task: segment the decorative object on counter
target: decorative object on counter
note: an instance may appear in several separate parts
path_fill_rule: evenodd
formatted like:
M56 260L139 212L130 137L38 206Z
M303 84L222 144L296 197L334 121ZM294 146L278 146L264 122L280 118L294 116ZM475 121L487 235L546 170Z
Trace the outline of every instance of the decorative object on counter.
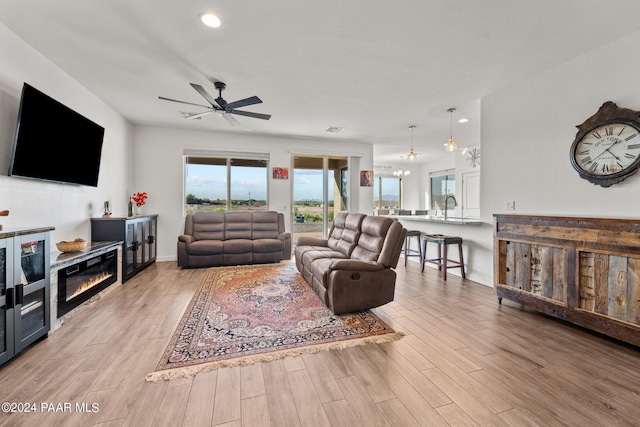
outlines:
M107 218L111 216L111 208L110 203L109 201L105 201L103 207L103 217L105 217Z
M127 217L133 217L133 202L132 198L129 198L128 207L128 212Z
M640 112L624 108L619 108L615 103L608 101L603 104L597 112L576 128L579 129L570 151L571 164L583 179L602 187L608 187L619 182L636 173L640 165Z
M9 210L2 210L4 211L0 211L0 216L8 216L9 214ZM2 231L2 224L0 224L0 231Z
M56 247L62 252L66 253L71 252L77 252L83 250L86 246L87 241L81 238L77 238L73 241L63 241L56 243Z
M413 132L416 127L415 125L412 125L408 127L411 131L411 144L410 151L407 156L408 160L413 161L416 159L418 154L416 153L415 152L413 146Z
M478 148L474 148L469 150L468 150L466 158L467 164L472 167L475 168L480 165L480 149Z
M456 142L455 142L452 134L453 112L456 111L456 108L450 108L446 111L449 112L451 116L450 133L450 138L448 142L444 144L445 150L445 151L449 152L453 152L457 150L457 146Z
M144 205L145 204L148 197L146 192L136 192L132 197L133 200L136 204L136 206L140 207Z

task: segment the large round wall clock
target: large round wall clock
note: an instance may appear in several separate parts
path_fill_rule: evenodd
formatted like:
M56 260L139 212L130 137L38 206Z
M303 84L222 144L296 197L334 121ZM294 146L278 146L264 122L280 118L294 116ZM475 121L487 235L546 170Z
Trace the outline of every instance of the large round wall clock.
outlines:
M603 104L596 114L577 127L579 130L571 147L570 156L571 164L581 177L596 185L607 187L620 182L637 172L640 162L640 112L618 107L615 103L608 101Z

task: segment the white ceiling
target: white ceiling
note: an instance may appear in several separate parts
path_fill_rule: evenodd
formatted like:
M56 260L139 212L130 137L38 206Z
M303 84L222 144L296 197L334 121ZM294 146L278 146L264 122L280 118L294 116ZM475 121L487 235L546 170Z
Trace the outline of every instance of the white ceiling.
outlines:
M0 0L0 20L3 24L133 123L283 136L363 141L374 145L375 164L397 163L410 147L410 125L415 125L414 146L422 163L446 154L442 148L450 133L449 107L455 107L453 134L460 147L480 144L480 98L639 29L640 0L331 0L246 0L242 1L166 0ZM236 116L241 125L234 128L216 114L187 122L178 111L198 112L202 109L160 100L158 95L206 105L206 101L188 85L192 82L203 86L216 97L212 82L219 80L228 84L223 96L229 102L256 95L264 102L244 109L273 115L269 121ZM200 12L215 11L224 23L216 30L200 24ZM619 59L605 58L593 67L620 66ZM329 126L345 127L341 134L326 133ZM466 125L456 123L461 116L471 119Z

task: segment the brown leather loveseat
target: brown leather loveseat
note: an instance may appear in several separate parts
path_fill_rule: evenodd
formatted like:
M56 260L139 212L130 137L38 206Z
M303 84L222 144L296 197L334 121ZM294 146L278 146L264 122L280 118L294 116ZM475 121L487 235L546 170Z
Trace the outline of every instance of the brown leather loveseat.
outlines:
M393 300L395 287L396 274L394 270L397 264L407 230L398 222L390 218L353 213L338 213L335 218L328 235L328 239L304 236L298 237L295 252L295 260L297 268L325 304L336 314L368 309L385 304Z
M178 258L178 265L182 267L191 267L233 265L275 262L291 259L291 234L285 231L284 214L273 211L237 211L235 212L198 212L186 215L184 234L179 236L177 244Z

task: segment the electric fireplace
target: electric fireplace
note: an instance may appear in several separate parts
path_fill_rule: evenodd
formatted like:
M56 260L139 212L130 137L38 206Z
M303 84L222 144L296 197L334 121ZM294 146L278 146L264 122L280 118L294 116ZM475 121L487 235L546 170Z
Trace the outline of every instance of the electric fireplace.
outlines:
M59 318L113 283L117 281L117 250L114 250L59 270L58 275L58 298L57 317Z

